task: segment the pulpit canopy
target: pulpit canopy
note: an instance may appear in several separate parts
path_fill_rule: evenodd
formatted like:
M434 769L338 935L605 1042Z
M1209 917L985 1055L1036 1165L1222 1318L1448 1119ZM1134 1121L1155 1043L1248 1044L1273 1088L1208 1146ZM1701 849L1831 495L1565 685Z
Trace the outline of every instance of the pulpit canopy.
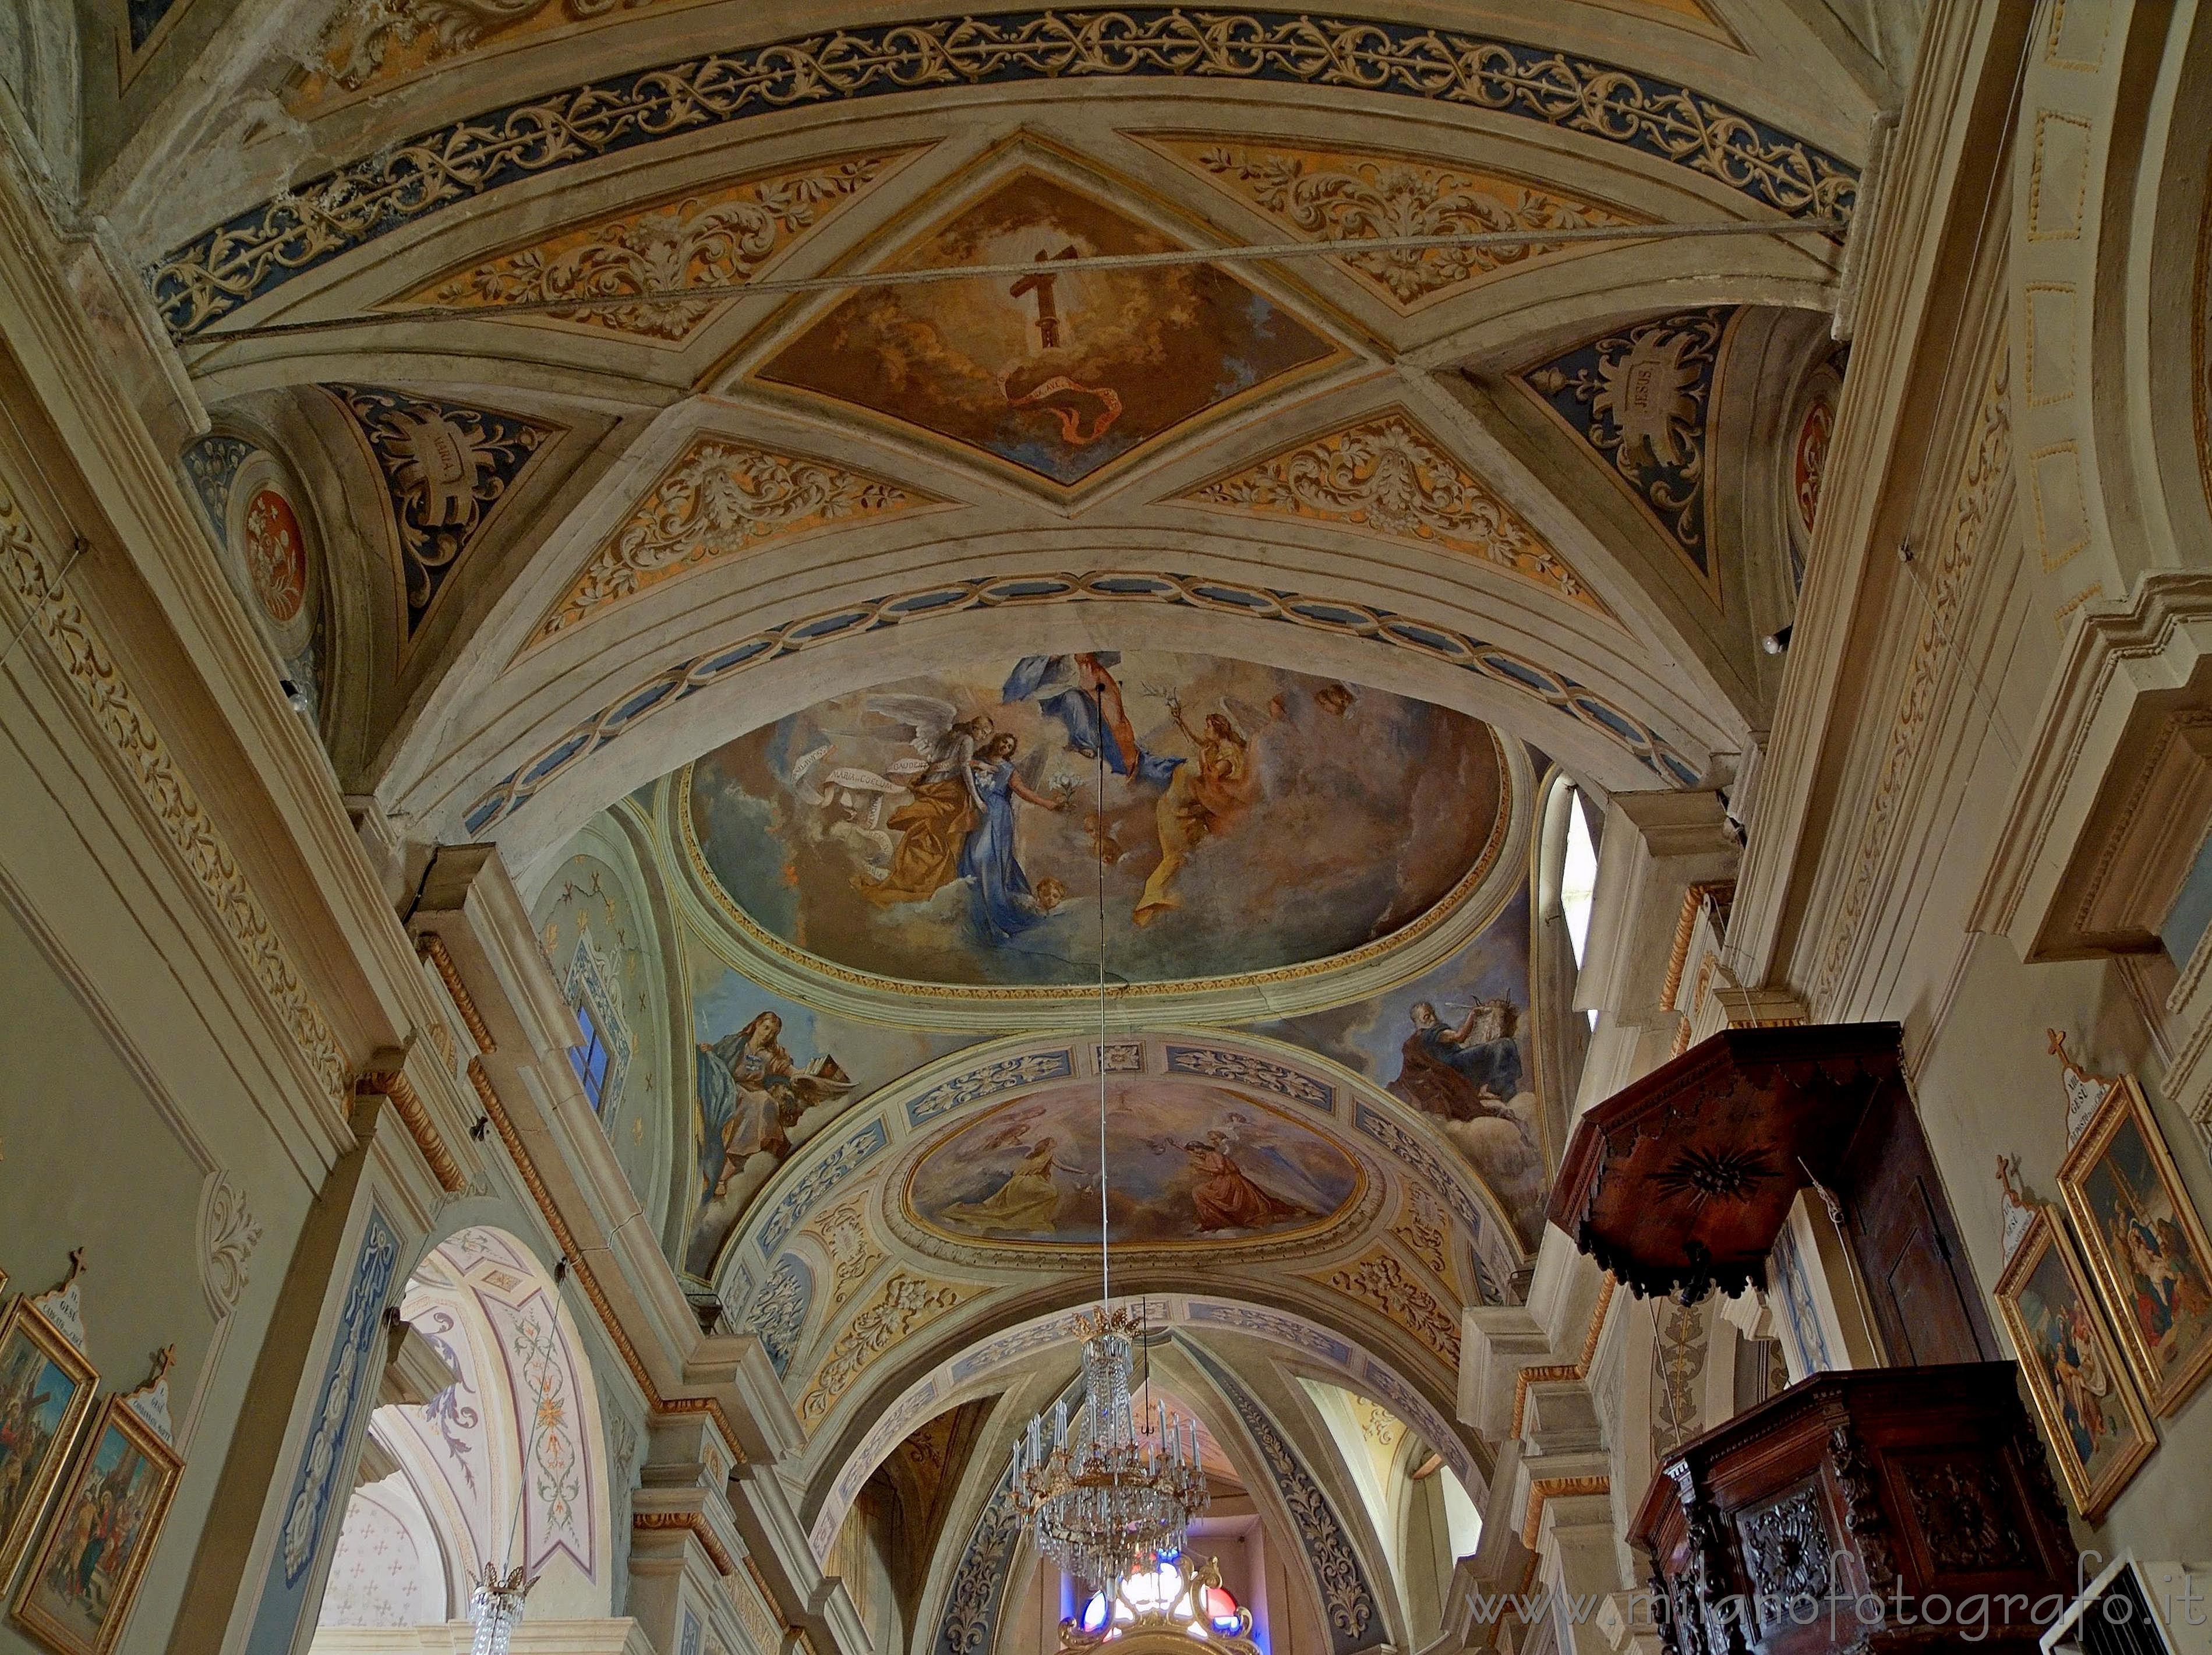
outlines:
M1717 1033L1589 1110L1576 1128L1550 1201L1547 1216L1600 1264L1640 1295L1670 1293L1693 1299L1717 1287L1729 1293L1764 1283L1764 1264L1800 1188L1833 1185L1838 1162L1880 1088L1901 1085L1899 1025L1883 1022L1732 1029Z

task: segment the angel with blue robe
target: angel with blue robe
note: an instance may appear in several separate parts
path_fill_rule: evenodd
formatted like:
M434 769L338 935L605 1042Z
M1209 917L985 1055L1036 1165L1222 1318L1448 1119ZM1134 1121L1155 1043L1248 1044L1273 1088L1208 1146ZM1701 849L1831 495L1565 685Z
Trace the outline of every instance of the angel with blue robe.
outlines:
M981 805L980 818L966 835L959 852L958 873L969 883L973 921L979 937L988 945L1001 946L1046 919L1050 905L1041 901L1017 858L1015 801L1016 798L1055 812L1065 809L1066 794L1054 797L1036 793L1022 781L1012 763L1019 744L1011 732L994 735L979 751L969 770L975 793Z
M1057 655L1033 655L1019 660L1004 685L1001 700L1009 704L1034 699L1042 711L1062 723L1071 749L1085 759L1097 759L1103 752L1107 768L1114 773L1164 788L1184 758L1180 756L1148 753L1141 747L1127 713L1121 689L1111 670L1121 660L1117 652L1098 652Z

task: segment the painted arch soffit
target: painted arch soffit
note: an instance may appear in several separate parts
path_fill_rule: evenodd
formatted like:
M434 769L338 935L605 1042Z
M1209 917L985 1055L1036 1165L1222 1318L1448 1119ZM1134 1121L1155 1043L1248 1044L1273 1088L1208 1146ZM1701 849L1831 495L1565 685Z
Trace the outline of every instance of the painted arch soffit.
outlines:
M1318 1258L1357 1260L1376 1247L1426 1266L1428 1284L1415 1296L1314 1275L1299 1292L1358 1303L1432 1352L1413 1307L1419 1299L1493 1302L1530 1251L1529 1190L1493 1187L1505 1162L1485 1159L1437 1126L1419 1089L1407 1101L1340 1064L1273 1037L1206 1031L1111 1037L1102 1049L1095 1035L986 1043L925 1066L819 1126L772 1173L695 1271L749 1314L748 1293L803 1232L817 1257L808 1274L818 1281L835 1244L817 1228L823 1215L865 1196L849 1256L874 1255L853 1280L885 1261L970 1282L1087 1271L1091 1254L1069 1228L1088 1208L1079 1155L1054 1153L1053 1121L1094 1107L1100 1063L1130 1108L1121 1129L1147 1177L1125 1191L1114 1219L1125 1256L1149 1268L1174 1270L1230 1247L1256 1266L1282 1262L1292 1275ZM973 1135L971 1166L947 1165L944 1148ZM1423 1271L1400 1269L1401 1283L1420 1283Z
M1135 79L1328 86L1343 80L1378 99L1486 111L1714 182L1755 208L1805 217L1848 214L1856 193L1856 168L1831 152L1700 90L1571 52L1391 22L1334 22L1297 14L1252 11L1247 28L1224 33L1181 7L1124 7L1110 38L1080 14L1034 13L867 26L676 60L468 116L381 144L374 154L240 212L172 251L149 275L155 301L178 335L202 333L307 271L499 187L656 143L665 133L729 126L800 99L814 106L851 103L988 73L994 83Z
M1037 648L1087 650L1127 636L1156 648L1288 662L1455 708L1523 735L1610 789L1694 786L1728 732L1655 674L1620 678L1635 665L1615 650L1562 671L1552 649L1538 654L1460 630L1454 622L1475 619L1474 593L1455 594L1444 581L1391 603L1283 589L1273 579L1121 570L1069 573L1043 563L1036 572L944 575L842 603L767 599L744 619L693 634L720 639L665 666L642 661L627 681L604 659L593 669L600 687L491 690L478 720L512 703L527 721L499 720L445 755L405 756L394 804L449 837L498 840L524 877L593 812L714 745L779 703L795 712L819 697L793 691L896 664L926 672L933 662ZM1665 708L1666 731L1636 707Z
M603 9L568 0L519 0L441 30L408 28L406 13L343 12L328 25L283 88L283 103L295 118L308 120L371 95L388 99L399 88L435 77L492 51L511 59L535 46L555 50L580 35L617 41L645 34L655 17L676 14L707 0L637 0L621 9ZM1738 53L1749 50L1712 0L1588 0L1603 14L1679 28ZM180 9L184 0L134 0L133 15ZM821 27L803 7L788 7L794 21Z
M964 1400L1006 1390L1025 1373L1054 1371L1073 1358L1082 1339L1074 1311L1060 1311L1021 1320L969 1342L889 1395L872 1392L866 1408L848 1411L844 1430L825 1435L808 1474L809 1494L801 1508L815 1555L825 1558L853 1502L868 1479L915 1427ZM1451 1472L1479 1505L1484 1498L1487 1471L1443 1407L1407 1379L1398 1364L1309 1315L1237 1296L1201 1292L1149 1291L1133 1300L1157 1336L1174 1331L1214 1345L1224 1340L1267 1350L1282 1366L1374 1396L1440 1452Z

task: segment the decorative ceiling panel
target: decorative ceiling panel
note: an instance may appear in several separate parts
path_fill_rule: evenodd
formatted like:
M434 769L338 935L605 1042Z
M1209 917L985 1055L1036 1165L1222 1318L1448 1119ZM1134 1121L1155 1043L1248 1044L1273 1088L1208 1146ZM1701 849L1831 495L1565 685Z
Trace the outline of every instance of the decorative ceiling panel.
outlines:
M1182 498L1190 503L1260 515L1287 516L1314 522L1351 524L1390 538L1441 545L1531 581L1559 598L1611 618L1613 614L1577 572L1509 506L1455 458L1406 411L1394 406L1334 431L1286 447L1252 465L1202 485Z
M1109 952L1121 979L1146 985L1308 974L1408 942L1443 922L1475 894L1498 856L1513 807L1505 759L1486 725L1431 703L1227 658L1153 653L1014 656L836 697L739 737L688 766L678 789L682 849L699 891L756 946L888 993L1081 992L1093 969L1096 885L1103 879Z
M943 503L934 496L830 461L768 448L743 439L704 435L695 438L594 554L533 630L529 646L542 644L658 585L764 544L833 525L848 526Z
M1645 216L1501 172L1444 166L1420 156L1342 147L1316 148L1288 141L1245 142L1231 135L1206 134L1153 139L1130 134L1237 199L1255 207L1298 239L1320 240L1435 236L1626 225L1649 222ZM1514 246L1400 249L1349 254L1337 259L1401 314L1471 289L1491 277L1576 255L1581 249L1565 242Z
M386 492L399 559L398 576L406 638L413 639L464 559L482 540L488 524L564 428L501 411L429 400L388 388L331 384L324 387L344 411L380 476Z
M1707 532L1707 443L1716 376L1734 307L1720 306L1662 317L1608 332L1516 376L1521 386L1554 420L1606 465L1609 475L1678 551L1717 599L1719 587Z
M536 326L611 332L659 345L681 345L736 301L729 298L641 302L638 295L741 283L774 262L920 150L909 149L822 159L732 182L703 186L580 224L447 275L394 301L394 307L442 307L489 310L574 300L574 307L528 311L515 319Z
M1197 419L1341 358L1341 349L1235 276L1209 265L1065 271L1055 267L1068 259L1176 252L1182 245L1056 179L1023 170L907 246L887 266L894 271L1035 263L1036 273L863 289L836 306L757 372L754 378L932 435L973 459L1007 468L1064 492L1099 479L1108 469Z

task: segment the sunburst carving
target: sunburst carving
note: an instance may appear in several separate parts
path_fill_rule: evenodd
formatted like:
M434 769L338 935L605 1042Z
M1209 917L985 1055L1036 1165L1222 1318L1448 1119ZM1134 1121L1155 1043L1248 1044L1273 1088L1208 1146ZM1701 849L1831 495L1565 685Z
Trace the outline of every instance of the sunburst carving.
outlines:
M825 460L773 450L738 439L706 435L695 439L581 569L532 633L532 645L541 643L669 579L780 537L942 503L935 497Z
M729 297L641 303L640 295L743 283L869 189L916 150L836 157L695 191L594 220L448 275L408 295L401 304L493 310L575 299L575 307L526 312L516 320L605 331L661 345L681 345L733 302Z
M1210 134L1154 141L1152 146L1298 236L1313 239L1372 239L1621 226L1649 222L1640 216L1498 172L1439 166L1421 157L1351 149L1318 149L1279 143L1249 143ZM1524 268L1581 251L1569 243L1540 243L1515 246L1406 249L1351 254L1338 259L1401 312L1409 312L1512 268Z
M1560 598L1609 618L1612 613L1578 573L1496 494L1458 462L1406 410L1393 407L1334 431L1285 447L1247 468L1206 484L1182 498L1204 507L1358 526L1392 538L1442 545L1536 583Z

